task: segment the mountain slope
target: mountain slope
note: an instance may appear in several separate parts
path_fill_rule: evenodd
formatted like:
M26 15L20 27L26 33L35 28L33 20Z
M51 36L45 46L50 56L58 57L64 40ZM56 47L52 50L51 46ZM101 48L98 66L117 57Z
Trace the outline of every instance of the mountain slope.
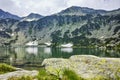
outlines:
M99 10L95 10L87 8L75 7L71 7L65 10L64 10L57 14L45 17L39 20L34 28L35 32L37 32L36 35L37 38L44 42L44 41L48 41L52 40L54 44L54 42L60 43L71 42L72 42L77 45L77 44L87 46L85 45L92 44L112 44L118 44L120 41L119 37L120 33L120 13L119 9L117 10L109 11ZM39 35L39 34L43 34L44 35ZM117 12L117 14L115 13L113 12ZM80 13L84 14L85 15L81 15L82 14ZM87 44L82 44L85 43ZM79 15L77 14L81 14ZM45 32L47 33L44 33Z
M8 19L0 19L0 45L4 45L9 44L15 41L16 38L17 40L17 35L14 31L13 27L18 21L19 23L19 20L7 18Z
M14 32L16 32L17 36L17 38L14 44L24 44L29 41L36 40L38 40L39 44L47 42L51 42L55 44L56 45L64 43L68 43L70 42L74 43L75 46L87 46L104 45L113 44L115 45L120 44L120 11L119 9L111 11L99 10L95 10L90 8L78 7L73 6L64 10L59 13L52 15L43 17L36 21L35 20L31 21L18 21L14 23L11 27L9 26L12 30ZM0 23L3 24L3 23L4 22Z
M0 19L4 19L9 18L19 20L21 19L19 16L11 14L11 13L3 11L4 10L0 9Z

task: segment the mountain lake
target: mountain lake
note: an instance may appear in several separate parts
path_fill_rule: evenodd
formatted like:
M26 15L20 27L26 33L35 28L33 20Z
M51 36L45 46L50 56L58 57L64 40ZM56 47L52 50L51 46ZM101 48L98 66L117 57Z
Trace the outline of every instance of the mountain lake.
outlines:
M0 63L6 63L12 65L16 67L32 70L33 69L39 69L40 67L44 67L42 66L41 65L41 64L44 59L51 58L68 58L73 55L93 55L101 57L108 57L119 58L120 56L120 51L110 50L105 50L97 48L59 48L43 47L18 47L8 48L0 47Z

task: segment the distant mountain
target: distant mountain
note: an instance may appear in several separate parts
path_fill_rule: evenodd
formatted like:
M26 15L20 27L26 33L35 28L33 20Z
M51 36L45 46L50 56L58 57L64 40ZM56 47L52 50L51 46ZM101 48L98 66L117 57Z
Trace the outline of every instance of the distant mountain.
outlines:
M9 18L19 20L21 19L19 16L11 14L11 13L3 11L4 10L0 9L0 19L4 19Z
M109 11L105 14L111 15L115 15L120 14L120 8L118 8L118 9L110 11Z
M74 45L75 46L105 46L111 44L115 45L120 45L120 9L112 10L113 11L98 10L90 9L92 8L82 7L73 6L71 7L66 9L56 14L48 16L44 16L38 15L33 13L24 18L26 20L21 21L17 21L13 19L7 20L9 19L1 19L0 22L0 28L2 29L0 34L0 42L7 41L12 44L20 45L23 44L23 45L28 42L33 40L37 40L39 43L39 44L47 42L51 42L55 44L53 45L58 45L64 43L68 43L72 42ZM11 37L12 33L16 34L13 37L12 35ZM4 43L0 43L3 45L4 45ZM8 39L9 37L9 41Z
M102 10L95 10L91 8L83 7L73 6L71 7L70 7L64 10L59 13L61 15L69 15L67 14L72 15L79 15L92 14L103 14L107 12L108 11Z
M34 13L32 13L22 19L24 21L32 21L37 20L43 17L42 15Z

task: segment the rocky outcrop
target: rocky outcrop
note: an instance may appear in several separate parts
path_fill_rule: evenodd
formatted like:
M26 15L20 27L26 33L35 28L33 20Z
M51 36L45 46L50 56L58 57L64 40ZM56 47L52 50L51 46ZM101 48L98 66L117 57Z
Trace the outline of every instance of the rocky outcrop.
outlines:
M45 65L45 69L48 70L46 71L52 74L59 75L57 74L61 75L64 68L65 69L69 69L74 71L79 75L82 77L87 79L87 78L91 79L89 78L93 78L97 76L101 76L105 78L109 78L114 80L117 77L115 76L119 77L118 76L120 77L120 58L102 58L90 55L74 55L76 56L72 56L68 59L58 58L45 59L42 64L43 65Z
M19 70L17 71L11 72L4 74L0 75L0 80L7 80L12 77L16 77L29 76L36 76L38 73L38 71L32 70L34 71L23 70Z

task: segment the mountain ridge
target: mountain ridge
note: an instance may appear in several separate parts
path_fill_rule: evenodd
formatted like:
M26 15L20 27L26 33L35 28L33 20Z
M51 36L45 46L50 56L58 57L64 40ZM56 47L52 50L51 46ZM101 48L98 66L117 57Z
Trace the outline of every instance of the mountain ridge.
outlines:
M12 14L8 12L6 12L1 9L0 10L0 18L3 19L10 18L20 20L21 18L19 16Z
M81 14L88 14L89 13L89 14L95 14L95 13L103 14L104 13L108 12L106 10L102 10L102 9L101 10L100 9L96 10L92 8L88 8L88 7L78 7L78 6L72 6L64 10L61 11L59 14L70 13L72 12L72 13L76 13L77 14L78 13L78 14L81 13ZM77 13L76 12L77 12Z
M16 33L16 35L15 42L10 43L13 44L23 44L23 45L28 42L33 40L37 40L39 44L47 42L51 42L57 45L59 44L72 42L75 46L84 46L93 45L91 46L98 45L103 45L112 44L116 45L120 43L120 21L120 13L119 9L115 10L112 11L112 12L101 10L96 10L88 8L83 8L81 6L79 10L79 7L72 7L72 9L71 11L71 6L68 10L68 8L60 12L59 13L48 16L45 16L36 21L37 20L29 21L17 21L10 26L5 27L3 22L2 20L0 24L4 26L3 27L8 29L9 27L12 31L12 33ZM68 13L62 13L62 14L60 13L64 11L67 10ZM82 10L82 16L80 12L81 12L81 8ZM72 15L71 12L72 12L74 13ZM77 14L73 12L77 12ZM74 9L76 9L76 10L72 10ZM7 23L11 24L8 22L7 22Z
M112 10L107 10L101 9L97 9L86 7L74 6L72 6L67 8L63 10L60 10L62 11L55 13L57 14L61 14L61 12L63 12L67 10L68 9L72 8L85 9L90 10L94 10L99 12L100 11L104 13L105 12L109 12L116 11L120 10L120 8L119 8ZM5 13L14 15L20 18L22 17L19 17L19 16L5 11L1 9L0 8L0 12L4 12ZM30 13L29 15L28 13L28 17L30 14L34 14L42 16L43 15L41 15L38 13ZM56 14L51 14L54 15ZM51 16L50 14L49 16ZM26 15L25 17L27 17ZM0 14L0 16L1 16L1 15ZM5 19L5 18L4 17L4 19Z

